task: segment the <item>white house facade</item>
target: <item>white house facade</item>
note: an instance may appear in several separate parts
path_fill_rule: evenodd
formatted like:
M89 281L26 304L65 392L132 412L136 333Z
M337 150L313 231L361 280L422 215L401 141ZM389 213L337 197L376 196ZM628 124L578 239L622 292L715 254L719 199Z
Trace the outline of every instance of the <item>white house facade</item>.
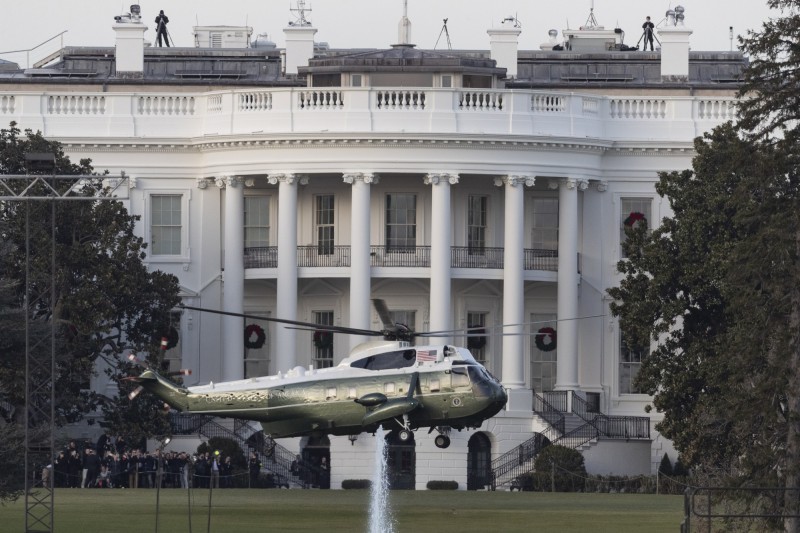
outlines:
M636 389L634 378L646 352L626 348L606 290L618 284L624 227L643 218L655 225L671 211L654 190L658 172L690 169L695 137L734 117L734 96L745 59L737 52L689 52L690 31L680 24L660 28L663 49L652 53L626 49L601 29L577 31L566 42L535 50L519 48L520 30L510 25L490 30L487 51L422 51L404 41L384 50L342 50L313 45L315 29L308 23L287 27L285 50L257 40L248 48L149 48L144 45L145 24L135 18L115 23L116 48L65 48L47 63L30 69L0 68L0 118L62 142L71 159L91 158L95 169L129 176L118 191L131 213L142 216L136 231L148 242L148 265L178 276L185 305L365 329L380 329L370 299L383 298L397 319L418 331L445 331L439 341L466 346L509 390L507 408L475 431L452 432L450 448L436 449L432 436L419 432L410 446L393 446L398 484L423 489L430 480L457 480L460 488L507 487L518 471L499 470L504 454L515 454L539 434L582 449L590 473L623 475L654 472L663 454L676 452L653 428L660 416L643 411L650 398ZM173 368L191 368L190 385L337 365L362 338L334 334L332 343L314 344L313 332L190 310L176 310L173 325L180 340L166 354ZM332 489L348 479L370 478L373 435L279 440L287 450L329 460ZM264 330L263 344L242 334L252 323ZM92 382L97 391L113 393L100 376ZM483 327L484 337L466 337L467 328Z

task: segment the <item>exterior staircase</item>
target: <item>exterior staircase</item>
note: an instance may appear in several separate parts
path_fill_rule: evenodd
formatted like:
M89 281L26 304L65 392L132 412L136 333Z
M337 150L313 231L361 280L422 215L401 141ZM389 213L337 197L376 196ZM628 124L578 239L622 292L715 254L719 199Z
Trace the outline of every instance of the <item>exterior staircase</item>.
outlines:
M635 439L650 440L650 420L646 417L620 416L609 416L599 412L599 406L588 401L574 391L555 391L540 395L534 392L533 411L549 425L542 433L536 433L524 443L493 460L490 467L491 491L508 487L514 487L516 480L519 476L533 471L535 459L542 450L549 445L556 444L579 450L588 444L603 439Z
M262 473L266 473L272 476L274 486L289 488L309 488L315 467L304 463L307 475L297 475L292 473L292 464L296 458L295 454L279 444L272 437L265 436L259 424L248 421L244 421L229 419L222 419L204 415L188 415L171 411L170 415L173 435L181 435L195 434L209 439L214 437L231 439L238 444L247 457L249 451L255 452L262 464ZM317 476L322 472L316 472Z

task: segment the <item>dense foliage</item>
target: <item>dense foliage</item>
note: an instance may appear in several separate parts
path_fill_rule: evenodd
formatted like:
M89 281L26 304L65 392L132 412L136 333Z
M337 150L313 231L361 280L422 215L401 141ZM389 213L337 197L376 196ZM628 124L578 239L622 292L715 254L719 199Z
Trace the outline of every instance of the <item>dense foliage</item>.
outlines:
M628 258L617 265L623 277L619 286L608 291L616 299L611 311L618 316L627 341L637 346L655 346L638 374L639 385L653 397L653 406L665 415L657 429L672 440L684 459L713 482L734 485L786 487L784 513L797 514L800 485L800 179L798 161L800 81L800 0L770 0L768 4L782 11L742 41L742 48L752 59L741 90L740 121L724 125L696 140L693 170L660 175L657 191L670 205L674 214L649 231L645 228L630 229L625 247ZM797 531L798 521L786 518L784 528Z
M0 302L0 408L3 424L25 424L25 300L29 302L28 323L33 338L47 340L30 344L38 358L49 358L51 336L55 345L55 412L57 424L72 423L102 404L110 431L136 441L142 437L169 432L165 418L158 415L160 403L142 396L133 406L124 395L101 396L89 391L89 380L101 365L116 381L137 371L124 358L130 353L151 354L151 362L157 365L160 354L154 332L169 326L171 309L179 303L177 278L158 271L150 272L145 263L145 242L133 233L138 217L130 216L121 201L108 200L8 201L0 203L0 271L5 280ZM94 175L89 159L73 165L59 143L47 141L39 133L21 132L13 122L9 128L0 130L0 175ZM83 179L71 195L90 198L109 196L101 175ZM54 153L55 168L33 171L26 162L26 153ZM78 179L66 181L46 180L30 189L28 195L47 196L49 186L61 192L78 183ZM31 179L6 179L3 183L17 193L31 185ZM47 374L32 374L32 379L47 383ZM119 382L122 393L130 389L130 384ZM49 412L49 405L37 405L42 412ZM36 400L49 403L44 394ZM33 419L32 425L48 421Z

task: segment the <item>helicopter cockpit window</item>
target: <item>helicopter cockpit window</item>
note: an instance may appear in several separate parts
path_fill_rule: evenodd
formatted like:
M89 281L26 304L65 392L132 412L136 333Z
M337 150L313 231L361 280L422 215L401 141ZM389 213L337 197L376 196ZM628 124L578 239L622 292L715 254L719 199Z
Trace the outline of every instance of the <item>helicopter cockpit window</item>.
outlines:
M470 385L470 379L467 372L467 368L460 368L456 367L451 369L451 384L453 388L468 386Z
M379 370L403 368L413 366L416 360L416 352L412 349L396 351L378 354L351 362L351 367L372 370Z

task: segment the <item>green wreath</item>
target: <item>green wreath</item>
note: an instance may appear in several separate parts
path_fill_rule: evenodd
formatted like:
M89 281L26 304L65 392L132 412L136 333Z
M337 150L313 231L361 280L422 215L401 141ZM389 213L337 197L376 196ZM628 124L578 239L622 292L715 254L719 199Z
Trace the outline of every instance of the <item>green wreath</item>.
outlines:
M549 352L555 350L557 346L557 331L550 327L544 327L539 329L535 337L535 345L540 351ZM545 337L550 337L550 342L546 344L545 341Z
M257 324L249 324L244 331L244 347L250 349L259 349L264 346L266 339L266 335L262 327ZM251 340L254 334L256 339Z
M333 332L324 330L316 330L313 335L313 343L316 348L327 348L333 344Z
M631 212L628 216L624 221L625 226L630 228L634 226L638 222L642 222L645 224L648 222L644 214L640 212Z

